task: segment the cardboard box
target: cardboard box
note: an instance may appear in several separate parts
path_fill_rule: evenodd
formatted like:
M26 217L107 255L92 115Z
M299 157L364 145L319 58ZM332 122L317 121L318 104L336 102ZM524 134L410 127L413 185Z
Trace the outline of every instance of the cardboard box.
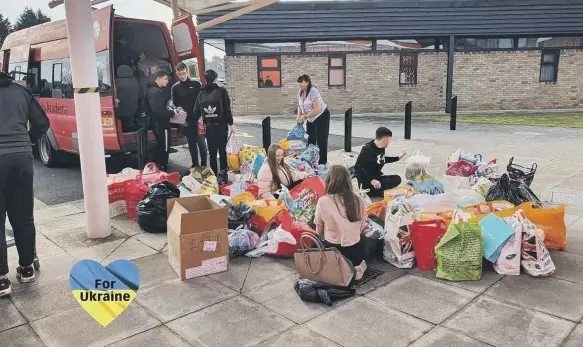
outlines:
M170 265L182 280L228 271L229 259L228 228L228 208L221 207L207 196L193 196L167 200L167 214L168 256Z

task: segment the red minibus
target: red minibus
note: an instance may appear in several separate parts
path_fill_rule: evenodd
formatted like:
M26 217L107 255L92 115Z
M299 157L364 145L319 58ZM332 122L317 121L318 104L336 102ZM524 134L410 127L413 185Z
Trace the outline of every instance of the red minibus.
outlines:
M202 67L198 42L191 15L187 14L173 22L173 40L165 24L161 22L126 18L114 15L113 5L92 12L97 64L98 83L101 105L101 116L104 139L105 155L137 151L137 135L133 120L139 109L139 102L147 84L152 78L153 69L165 68L173 72L173 66L183 59L189 66L197 65L200 76ZM0 71L13 74L17 82L26 84L48 115L51 125L50 130L36 143L41 161L48 167L56 166L59 162L59 153L66 152L76 154L79 150L76 117L84 117L75 113L66 20L50 22L12 33L7 37L0 50ZM185 140L177 128L172 130L172 145L184 144ZM127 66L127 52L138 54L140 58L129 60L133 66ZM153 146L155 139L151 130L148 135L149 145ZM166 89L169 97L171 83Z

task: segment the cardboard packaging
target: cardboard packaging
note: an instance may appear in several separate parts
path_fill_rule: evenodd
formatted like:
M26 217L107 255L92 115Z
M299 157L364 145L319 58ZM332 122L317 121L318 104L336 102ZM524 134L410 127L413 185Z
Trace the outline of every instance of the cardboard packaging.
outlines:
M167 211L168 258L171 266L183 281L194 278L227 271L229 263L228 222L228 209L220 206L207 196L193 196L167 200Z

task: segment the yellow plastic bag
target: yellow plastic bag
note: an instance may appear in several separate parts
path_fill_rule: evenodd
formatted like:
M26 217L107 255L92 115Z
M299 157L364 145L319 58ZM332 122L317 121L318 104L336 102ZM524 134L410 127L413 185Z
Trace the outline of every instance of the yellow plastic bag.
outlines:
M242 202L248 204L248 205L256 199L253 195L252 193L246 191L232 198L232 203L233 205L237 205Z
M279 141L279 143L280 147L285 151L289 150L291 147L291 142L289 140L283 139Z
M250 207L257 213L250 218L250 229L258 233L263 233L269 224L273 217L280 212L287 209L287 208L283 200L271 200L265 199L267 200L256 200L250 203Z
M227 158L228 166L229 170L236 171L237 171L240 169L239 158L238 154L227 153Z
M408 198L412 196L416 193L414 189L412 187L408 186L400 186L395 188L387 190L384 191L384 202L387 203L393 200L398 196L404 196Z
M255 147L248 146L250 147L245 147L240 150L239 155L239 164L241 165L247 161L252 162L259 153L266 155L265 148Z
M195 194L204 195L208 195L217 194L219 193L219 189L218 182L216 176L213 175L205 179L202 184L200 188L197 190Z

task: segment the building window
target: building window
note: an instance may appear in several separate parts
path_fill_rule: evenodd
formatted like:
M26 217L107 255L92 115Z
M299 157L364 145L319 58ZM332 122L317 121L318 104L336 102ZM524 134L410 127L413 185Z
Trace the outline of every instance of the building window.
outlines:
M479 50L502 49L510 49L514 48L515 43L515 39L511 38L460 38L456 40L456 49L461 50Z
M52 89L61 89L62 75L62 63L54 63L52 67Z
M258 88L266 88L281 87L281 64L280 57L258 57Z
M402 51L400 57L399 82L399 86L413 86L417 84L418 53L414 52L408 52Z
M558 78L558 67L559 61L560 51L543 51L541 55L540 80L540 82L551 83L556 83Z
M333 55L328 57L328 83L329 87L344 87L346 84L346 55Z
M377 51L406 50L436 50L443 49L443 45L440 45L439 40L431 38L427 39L404 39L382 40L377 40L376 45Z
M518 48L568 48L583 47L583 35L578 37L540 37L518 38Z
M301 42L284 42L280 43L234 43L234 54L245 54L268 53L297 53L301 52Z
M326 41L306 42L306 53L331 52L347 52L372 51L372 41L362 41L357 40L353 41Z

